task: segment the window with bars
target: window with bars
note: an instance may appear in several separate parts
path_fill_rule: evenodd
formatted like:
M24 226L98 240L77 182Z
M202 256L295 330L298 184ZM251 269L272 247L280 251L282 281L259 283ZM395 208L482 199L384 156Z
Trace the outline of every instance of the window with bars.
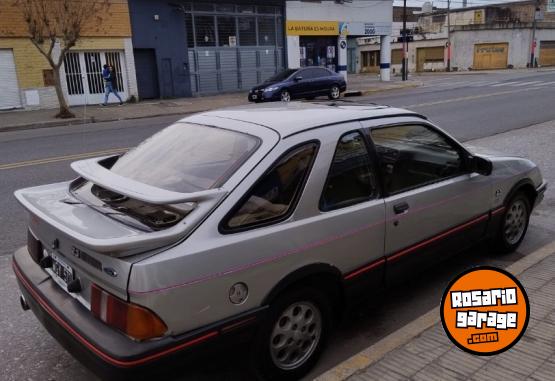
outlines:
M197 16L195 15L194 19L195 27L196 41L196 45L202 47L212 47L216 45L215 36L215 27L214 16Z
M104 82L102 75L102 65L100 59L100 52L84 52L85 62L85 67L87 75L87 80L90 94L98 94L103 93L105 89Z
M64 59L64 63L66 75L66 82L69 95L79 95L84 94L83 82L82 80L81 67L78 53L71 52L66 55Z
M236 39L237 34L236 31L236 23L235 25L236 18L231 16L217 16L218 38L219 46L234 46L237 44Z
M271 17L258 17L258 37L259 45L275 45L276 31L275 18Z
M255 24L256 18L254 17L239 17L238 21L239 27L239 42L241 46L254 46L257 44L256 35L256 22Z

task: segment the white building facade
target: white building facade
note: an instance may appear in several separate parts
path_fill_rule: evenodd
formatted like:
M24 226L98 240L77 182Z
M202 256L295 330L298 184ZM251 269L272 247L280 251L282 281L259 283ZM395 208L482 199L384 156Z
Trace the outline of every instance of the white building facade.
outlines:
M347 76L347 67L358 67L359 62L347 62L351 60L358 60L358 54L348 54L348 39L354 39L360 37L379 36L381 44L380 72L382 80L386 81L390 80L390 61L393 5L393 1L371 0L354 0L349 2L345 1L286 1L286 15L287 63L289 68L297 68L307 66L323 66Z

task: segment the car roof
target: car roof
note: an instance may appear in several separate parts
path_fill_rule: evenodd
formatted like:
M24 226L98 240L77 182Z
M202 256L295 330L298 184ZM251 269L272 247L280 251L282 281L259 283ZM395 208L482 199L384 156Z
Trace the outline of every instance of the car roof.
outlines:
M262 126L275 130L282 138L311 129L332 124L352 121L393 117L400 116L412 116L425 119L422 115L403 109L381 105L367 104L359 104L352 102L314 102L281 102L241 106L210 111L195 115L235 120Z

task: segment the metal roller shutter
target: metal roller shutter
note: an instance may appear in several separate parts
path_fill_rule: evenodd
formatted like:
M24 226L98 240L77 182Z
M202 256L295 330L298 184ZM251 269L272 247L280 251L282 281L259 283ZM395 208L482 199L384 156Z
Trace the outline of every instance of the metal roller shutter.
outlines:
M539 64L542 66L555 66L555 41L540 41Z
M16 72L12 50L0 49L0 82L2 89L0 92L0 109L8 109L21 107L20 95Z
M431 71L435 69L439 70L444 68L444 61L445 49L442 45L438 47L426 47L417 49L417 72L427 71Z
M508 64L508 43L492 43L488 44L476 44L474 51L474 60L473 69L477 70L486 69L506 69Z

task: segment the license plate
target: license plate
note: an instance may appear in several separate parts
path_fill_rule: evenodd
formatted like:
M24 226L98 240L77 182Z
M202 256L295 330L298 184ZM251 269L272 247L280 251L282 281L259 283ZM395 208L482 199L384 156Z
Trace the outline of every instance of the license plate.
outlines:
M64 260L59 256L51 252L52 261L53 259L52 271L54 274L54 279L63 287L67 287L67 284L74 280L74 272L71 266L64 262Z

